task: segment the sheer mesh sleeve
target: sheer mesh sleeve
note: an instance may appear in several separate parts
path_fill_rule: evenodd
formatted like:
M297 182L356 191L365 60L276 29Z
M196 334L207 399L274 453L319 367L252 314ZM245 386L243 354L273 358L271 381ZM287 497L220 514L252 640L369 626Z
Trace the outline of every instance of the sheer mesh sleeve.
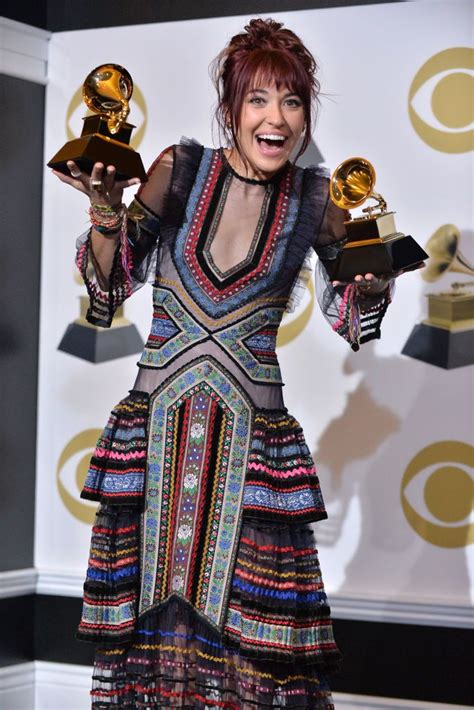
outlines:
M391 281L385 292L376 296L361 296L354 283L335 288L330 282L337 260L346 240L344 221L349 218L349 213L336 206L329 198L327 182L326 193L326 203L320 228L315 243L315 250L318 256L318 261L315 271L315 283L317 299L324 316L334 330L349 342L353 350L358 350L361 344L370 340L380 338L381 323L393 295L394 281Z
M90 229L77 240L76 263L82 275L89 295L90 303L86 318L90 323L104 327L110 327L116 309L135 291L150 279L154 277L160 232L160 223L171 182L173 163L172 149L169 148L160 155L148 171L148 181L142 185L128 209L127 226L122 238L118 241L109 277L105 283L92 249Z

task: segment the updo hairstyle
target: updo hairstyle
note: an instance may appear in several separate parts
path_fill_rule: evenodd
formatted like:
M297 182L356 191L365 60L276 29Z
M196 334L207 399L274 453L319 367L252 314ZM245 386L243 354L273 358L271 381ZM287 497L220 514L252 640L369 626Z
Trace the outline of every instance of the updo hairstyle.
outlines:
M303 153L311 139L313 122L318 101L320 85L316 77L317 65L313 56L294 33L274 19L252 19L242 32L234 36L212 64L211 73L218 95L218 100L215 116L221 133L228 145L233 145L239 150L237 137L243 103L247 93L258 86L275 85L278 91L284 86L302 100L305 118L305 127L299 155Z

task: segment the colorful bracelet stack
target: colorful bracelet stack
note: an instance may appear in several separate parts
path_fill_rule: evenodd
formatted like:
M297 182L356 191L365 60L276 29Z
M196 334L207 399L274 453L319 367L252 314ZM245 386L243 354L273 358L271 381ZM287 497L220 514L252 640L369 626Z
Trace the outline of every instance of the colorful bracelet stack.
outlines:
M92 203L89 210L89 214L93 227L104 236L109 236L115 234L121 230L127 210L126 206L122 204L116 208L106 205Z
M124 285L131 293L131 286L132 280L131 276L132 260L132 255L129 245L127 232L128 220L128 211L126 205L123 203L116 208L106 205L92 203L89 212L92 225L102 235L108 238L119 236L119 255L120 261L125 277Z

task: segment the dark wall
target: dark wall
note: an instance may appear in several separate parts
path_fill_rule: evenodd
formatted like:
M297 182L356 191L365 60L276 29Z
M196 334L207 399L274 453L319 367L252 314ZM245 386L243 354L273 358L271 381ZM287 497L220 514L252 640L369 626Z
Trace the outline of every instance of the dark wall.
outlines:
M45 86L0 74L0 102L2 117L0 124L0 142L2 149L0 193L1 197L0 256L0 395L2 425L0 431L0 473L1 487L0 510L0 571L33 567L37 384L40 281L41 223L44 112Z
M19 3L18 0L3 0L0 12L0 16L28 24L45 29L47 28L47 0L23 0Z
M357 5L361 5L400 1L401 0L236 0L203 0L197 4L195 0L136 0L132 2L128 0L82 0L47 0L37 3L29 1L20 3L6 0L6 8L0 12L6 17L31 24L52 31L61 31L112 26L137 24L236 15L245 15L252 16L272 12Z

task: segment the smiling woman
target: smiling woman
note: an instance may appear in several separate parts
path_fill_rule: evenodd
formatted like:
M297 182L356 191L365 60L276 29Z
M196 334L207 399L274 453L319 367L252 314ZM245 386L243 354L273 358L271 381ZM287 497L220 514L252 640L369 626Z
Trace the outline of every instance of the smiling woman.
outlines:
M233 157L239 167L255 173L255 177L264 178L279 169L291 156L296 159L306 148L312 136L314 111L318 99L319 83L316 77L317 66L314 58L294 33L274 21L252 20L244 33L235 36L214 62L213 76L219 99L217 111L218 122L228 143L234 148ZM279 147L278 142L285 144Z
M272 20L252 20L243 32L233 37L215 63L219 123L227 142L226 148L210 149L188 140L163 151L128 209L121 203L123 188L136 181L116 182L114 166L95 165L90 179L71 163L71 177L57 177L90 196L92 229L79 241L77 262L90 295L89 322L108 327L118 305L151 276L154 282L153 319L133 389L113 410L92 457L82 496L101 503L94 526L79 637L98 643L92 695L93 709L171 708L245 710L288 708L303 710L333 708L327 676L340 662L310 523L327 517L315 467L300 425L285 407L275 343L283 312L290 310L313 249L321 259L317 275L323 311L334 328L357 350L359 343L380 335L380 323L390 298L386 280L362 277L363 298L356 283L334 288L327 274L344 241L344 212L328 200L328 179L320 169L299 169L292 161L308 145L318 88L313 57L292 32Z
M303 105L301 99L285 87L278 90L274 84L265 88L255 88L249 91L244 100L237 132L237 144L241 152L229 150L228 158L240 172L247 171L247 178L267 179L287 163L297 146L301 146L305 120ZM242 161L241 154L246 157Z

